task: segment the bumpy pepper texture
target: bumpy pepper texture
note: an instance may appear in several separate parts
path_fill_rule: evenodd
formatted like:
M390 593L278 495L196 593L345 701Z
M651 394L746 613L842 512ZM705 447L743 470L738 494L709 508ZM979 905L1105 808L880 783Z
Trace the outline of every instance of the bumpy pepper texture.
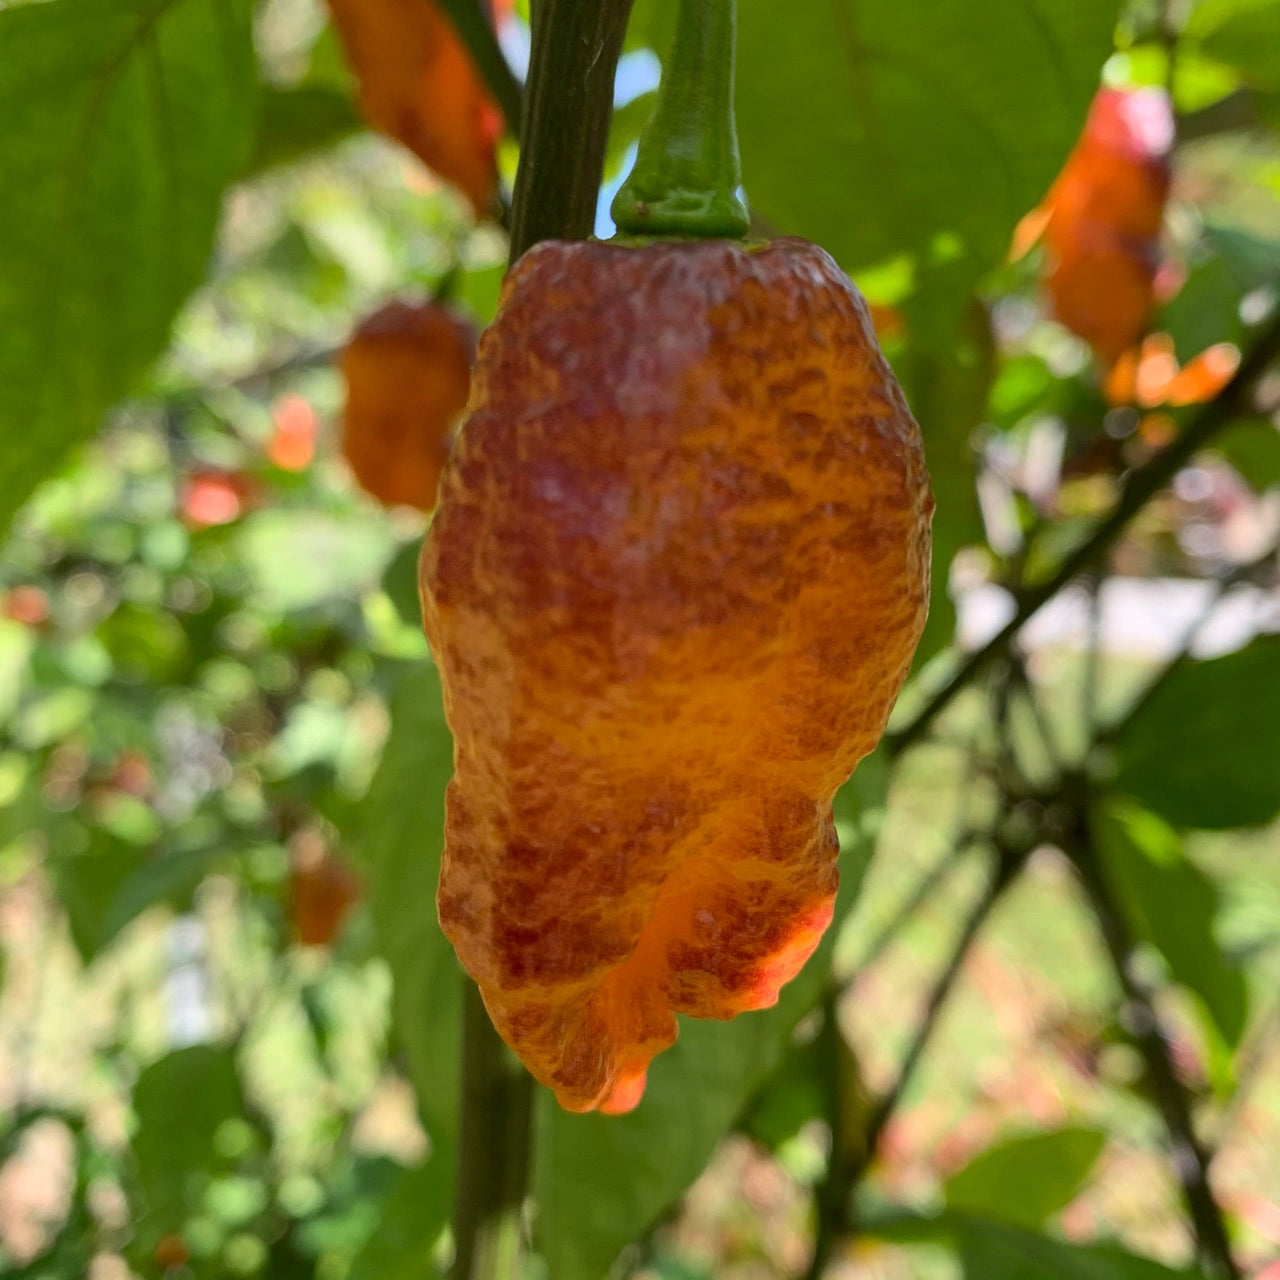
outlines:
M1155 305L1154 287L1159 258L1159 240L1170 183L1169 155L1174 129L1171 108L1163 91L1102 89L1095 100L1082 137L1044 203L1048 218L1044 236L1050 264L1046 285L1055 318L1088 342L1107 368L1146 334Z
M504 1038L568 1109L625 1111L639 1102L649 1061L676 1038L676 1014L722 1019L770 1005L810 955L831 918L838 877L832 794L879 739L925 621L932 498L917 427L879 350L864 301L826 253L802 241L780 240L756 251L718 241L640 246L550 242L532 249L509 275L497 321L482 337L472 400L420 564L424 614L456 743L438 907L442 923Z
M362 487L386 506L407 505L426 511L434 507L440 474L449 450L452 434L466 407L476 340L471 324L439 304L415 305L396 301L381 309L360 326L342 353L341 364L348 392L344 417L343 452Z
M361 106L370 123L414 152L429 168L464 192L478 216L489 212L497 190L496 144L503 131L502 115L486 91L466 49L447 16L433 0L327 0L346 53L358 83Z

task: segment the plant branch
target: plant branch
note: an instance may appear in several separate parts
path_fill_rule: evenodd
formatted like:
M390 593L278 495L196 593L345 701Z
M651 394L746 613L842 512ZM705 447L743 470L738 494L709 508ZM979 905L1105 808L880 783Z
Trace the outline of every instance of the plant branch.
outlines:
M462 1104L454 1229L456 1247L453 1280L515 1280L519 1276L523 1229L522 1214L528 1179L534 1092L532 1079L497 1036L475 985L465 980Z
M1253 561L1236 567L1231 573L1217 581L1210 600L1186 630L1175 657L1155 675L1133 701L1122 716L1096 734L1092 747L1112 743L1146 707L1171 678L1183 669L1191 659L1197 641L1223 599L1233 588L1255 577L1262 569L1275 564L1280 548L1274 543L1264 554Z
M627 25L632 0L537 0L533 8L530 68L521 141L521 161L516 180L512 216L512 262L540 240L552 238L585 238L593 232L610 119L615 71Z
M839 1240L850 1234L852 1195L875 1157L880 1138L902 1100L935 1031L943 1009L958 980L974 941L1023 864L1023 856L1001 849L999 861L983 893L970 910L946 964L929 995L918 1026L893 1083L872 1108L859 1149L853 1151L848 1136L833 1132L832 1152L827 1174L815 1192L818 1214L814 1255L804 1280L822 1280Z
M532 245L545 238L585 238L593 229L612 102L614 77L632 0L537 0L533 15L533 43L521 142L521 159L514 192L510 254L512 264ZM465 979L462 1107L454 1224L456 1247L453 1280L517 1280L521 1272L522 1212L529 1179L534 1082L497 1035L475 985Z
M1092 908L1126 1005L1124 1023L1144 1061L1155 1100L1169 1136L1172 1160L1192 1222L1202 1265L1213 1275L1228 1280L1239 1280L1241 1273L1231 1253L1224 1217L1210 1187L1208 1172L1211 1157L1195 1131L1189 1099L1180 1082L1155 1007L1153 991L1140 976L1134 962L1136 945L1119 904L1115 901L1081 817L1068 850Z
M1231 422L1244 403L1246 395L1280 351L1280 314L1262 333L1232 379L1214 399L1202 407L1178 438L1143 466L1130 473L1114 510L1077 549L1069 554L1050 578L1023 591L1015 615L988 643L968 656L931 700L904 729L884 739L893 755L899 754L919 740L934 721L989 663L1005 650L1027 621L1077 576L1102 558L1140 511L1214 435Z

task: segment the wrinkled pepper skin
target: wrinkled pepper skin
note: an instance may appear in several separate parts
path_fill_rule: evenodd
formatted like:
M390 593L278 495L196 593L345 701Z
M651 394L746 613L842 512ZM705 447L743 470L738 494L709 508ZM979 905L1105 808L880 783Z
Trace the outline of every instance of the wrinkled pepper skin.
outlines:
M463 191L478 217L490 213L497 191L496 145L503 131L503 121L453 24L434 0L327 0L348 61L356 77L362 112L375 128L409 148L431 170Z
M470 323L443 305L391 302L358 327L339 360L347 388L342 451L362 487L385 506L408 505L427 512L434 507L440 477L456 427L466 407L477 335Z
M424 547L420 575L425 625L440 670L456 746L438 903L441 922L504 1038L567 1109L622 1112L639 1102L649 1061L677 1037L676 1014L722 1019L770 1005L811 954L831 919L838 878L832 795L880 738L926 618L932 501L918 429L879 350L865 302L827 254L802 240L779 240L755 251L723 241L621 245L551 242L533 248L509 274L496 323L482 336L471 404Z
M1155 307L1155 281L1159 260L1159 242L1171 179L1169 155L1174 129L1170 102L1161 90L1122 90L1105 88L1096 97L1081 138L1046 200L1045 242L1049 263L1046 286L1054 318L1089 343L1106 369L1146 335Z

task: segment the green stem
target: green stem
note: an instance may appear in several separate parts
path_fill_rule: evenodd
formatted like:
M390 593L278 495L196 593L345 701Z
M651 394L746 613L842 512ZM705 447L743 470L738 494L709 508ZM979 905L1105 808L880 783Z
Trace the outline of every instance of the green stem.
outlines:
M736 0L681 0L675 41L665 67L654 114L640 141L635 166L613 202L612 216L623 234L739 238L746 236L751 221L739 192L741 176L733 108Z
M528 1186L534 1092L531 1079L497 1035L474 983L465 982L462 1105L454 1230L456 1249L453 1280L517 1280L523 1244L523 1206Z
M511 225L511 261L543 239L588 237L594 228L611 113L614 79L632 0L535 0L532 16L532 42L519 167L515 186Z

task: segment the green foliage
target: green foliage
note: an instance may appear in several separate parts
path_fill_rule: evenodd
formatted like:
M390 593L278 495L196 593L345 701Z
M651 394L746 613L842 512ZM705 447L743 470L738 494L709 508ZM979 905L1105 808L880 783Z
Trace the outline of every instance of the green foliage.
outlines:
M1005 257L1015 224L1045 193L1078 133L1112 39L1117 0L1000 0L976 6L963 0L839 0L832 4L794 5L781 23L773 6L748 3L741 5L738 106L745 183L757 212L770 224L817 240L851 272L899 261L933 313L932 335L950 336L941 313L957 316L971 287Z
M232 1050L221 1047L195 1045L172 1053L152 1064L141 1074L134 1089L133 1104L138 1126L132 1149L144 1209L138 1225L140 1254L145 1258L162 1236L180 1233L209 1190L212 1170L226 1159L220 1159L215 1145L221 1125L242 1115L244 1105Z
M253 143L256 82L248 0L211 4L197 0L53 0L0 11L0 187L7 192L0 230L0 417L4 429L0 451L6 479L0 502L1 529L34 486L72 447L95 432L105 411L135 386L164 349L175 311L204 276L224 188L243 168Z
M1116 738L1117 786L1171 823L1187 827L1222 829L1266 823L1280 813L1280 722L1266 691L1274 688L1280 653L1280 638L1264 636L1238 652L1211 660L1186 663L1165 680Z
M393 729L369 793L362 859L369 876L370 905L379 948L393 974L395 1022L437 1160L450 1168L457 1141L460 1080L462 972L434 916L444 829L444 790L452 771L452 740L444 717L438 674L430 663L420 663L401 673L392 703ZM440 1188L445 1203L451 1202L452 1180Z
M272 167L297 160L315 151L343 140L362 129L363 124L348 93L325 84L305 84L289 89L264 88L261 92L260 119L256 145L244 176L252 176Z
M956 1247L966 1280L1207 1280L1202 1271L1167 1267L1147 1258L1108 1246L1075 1246L1006 1222L958 1212L948 1212L933 1218L890 1217L868 1223L871 1235L902 1242L948 1241Z
M1159 818L1131 804L1115 801L1102 807L1096 816L1095 836L1106 874L1110 877L1135 934L1155 948L1164 959L1174 980L1199 996L1216 1031L1230 1048L1238 1045L1247 1023L1248 993L1243 973L1219 948L1214 929L1221 908L1219 891L1212 881L1187 858L1180 835Z
M1105 1133L1095 1129L1072 1127L1021 1136L987 1149L947 1180L943 1187L948 1208L1030 1229L1039 1229L1081 1191L1106 1143Z

